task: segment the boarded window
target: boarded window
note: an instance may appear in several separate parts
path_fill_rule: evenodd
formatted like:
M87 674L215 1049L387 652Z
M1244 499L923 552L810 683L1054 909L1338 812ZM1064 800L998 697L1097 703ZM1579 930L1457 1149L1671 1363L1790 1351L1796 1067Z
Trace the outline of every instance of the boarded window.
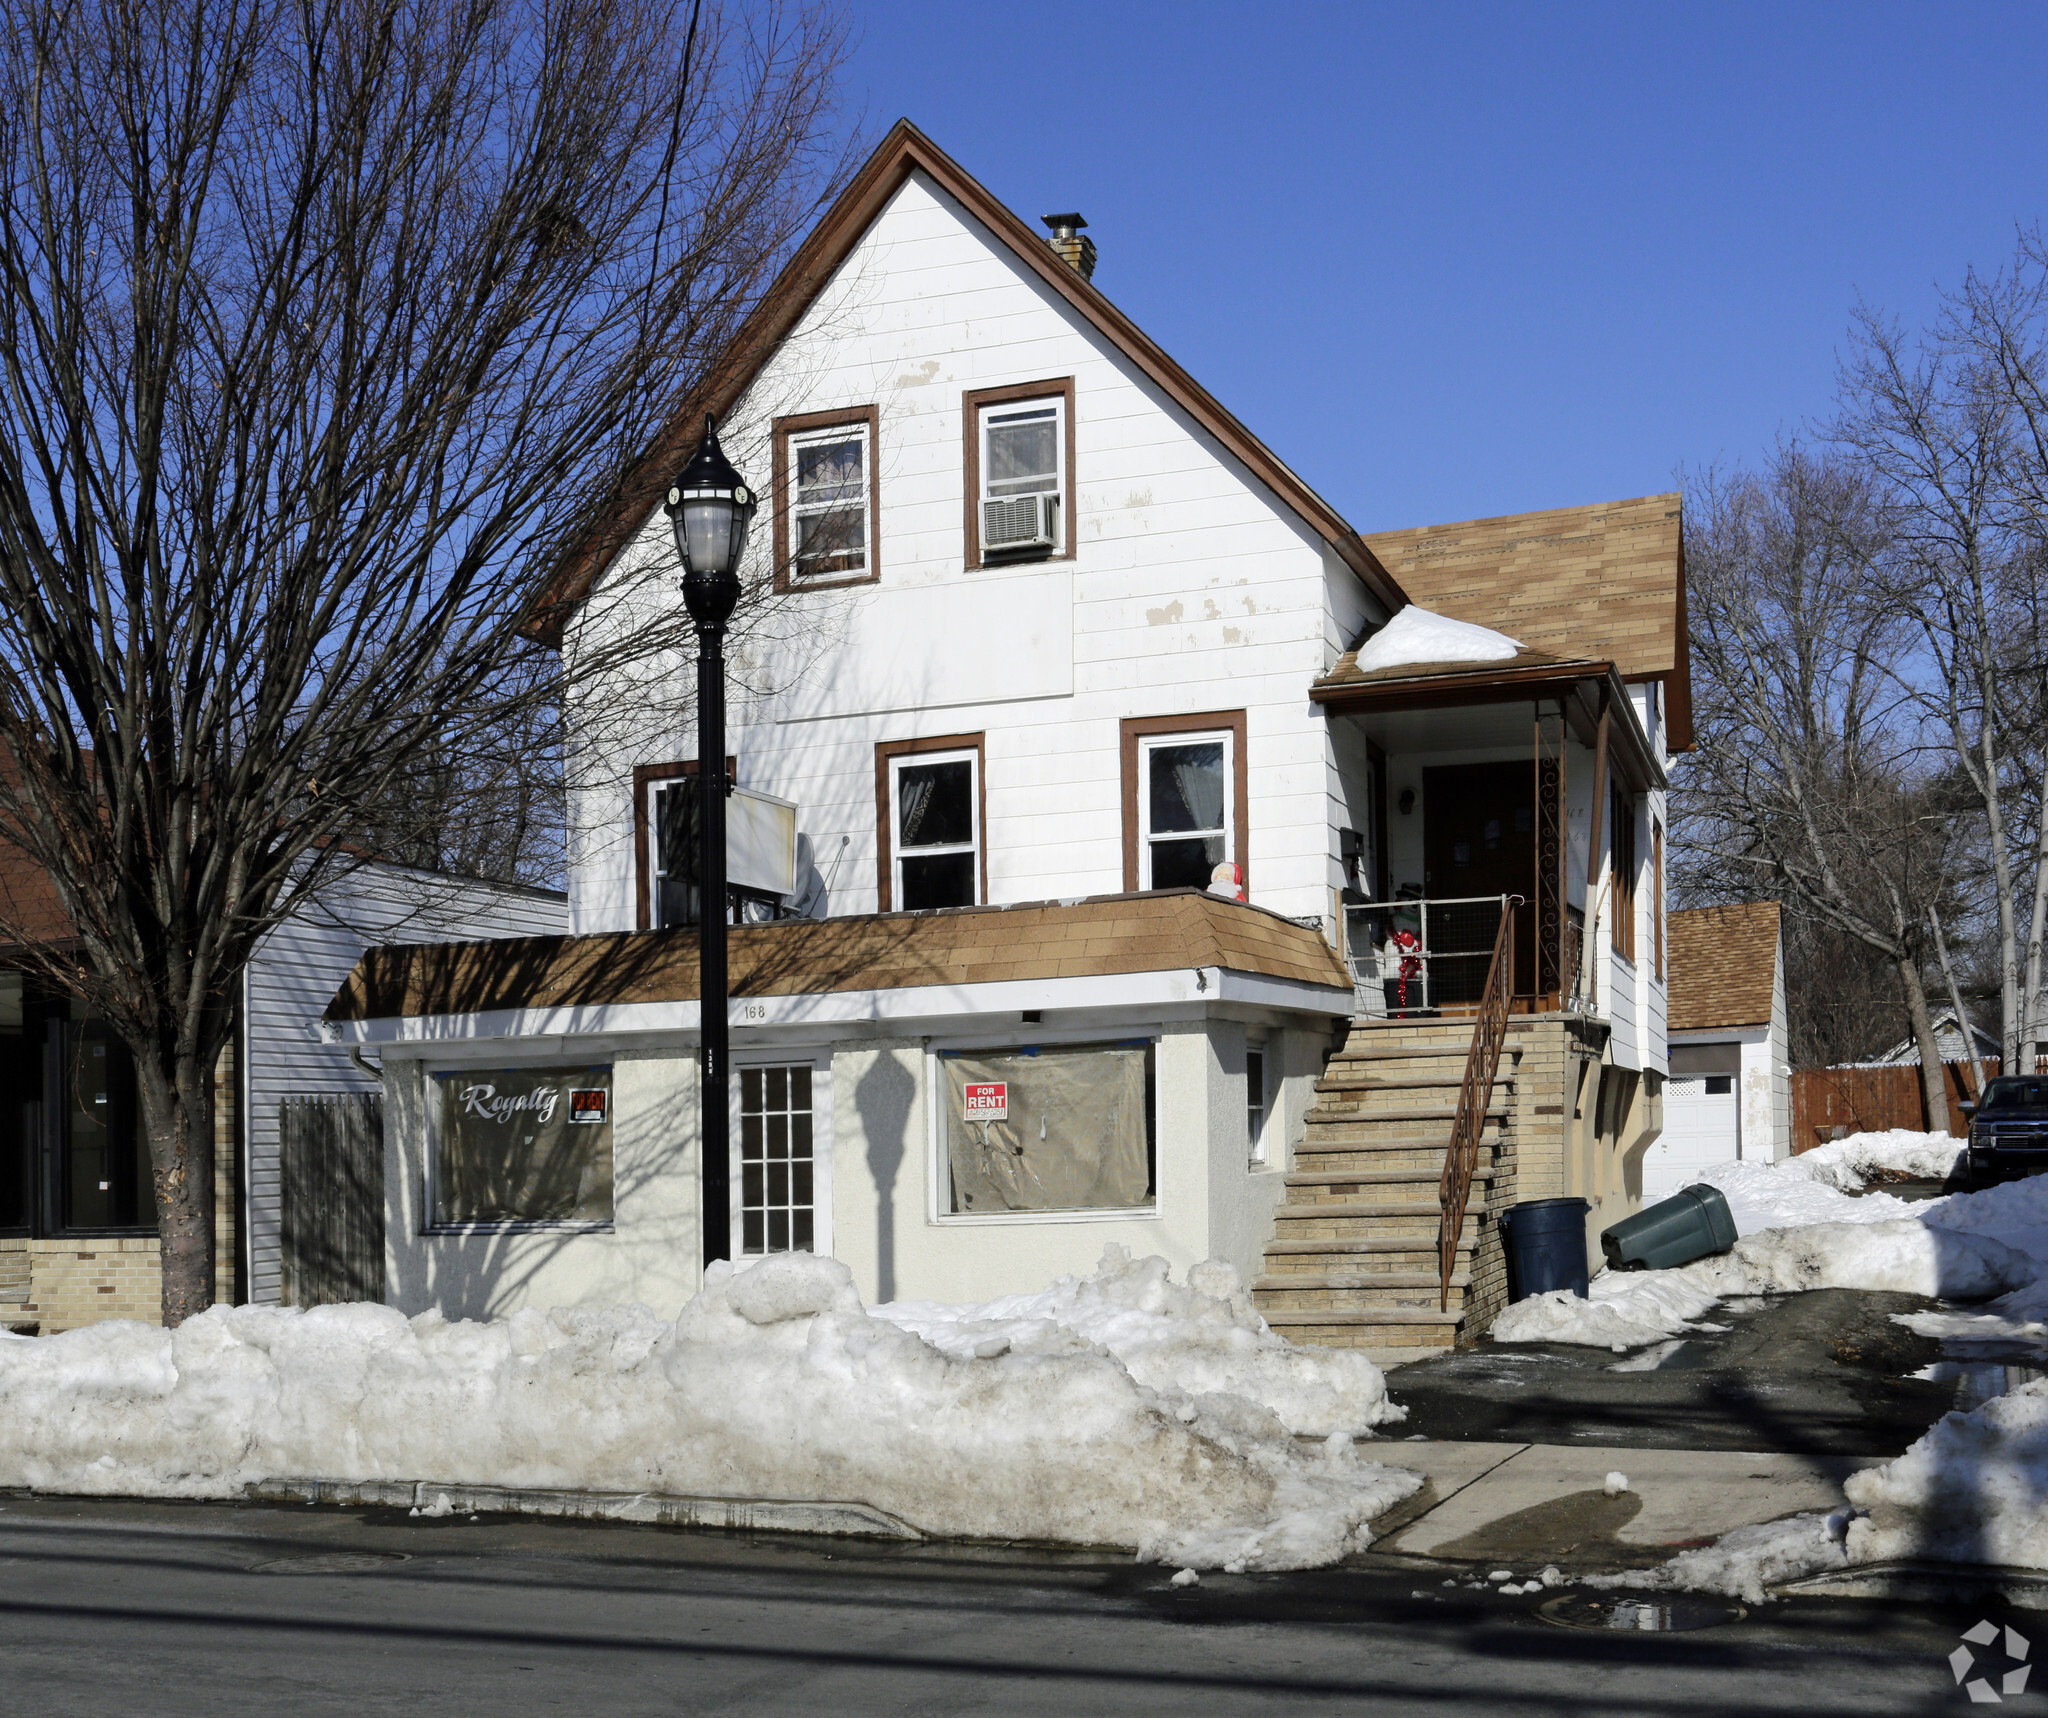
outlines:
M434 1220L437 1225L520 1222L608 1222L613 1218L612 1071L609 1065L561 1066L439 1071L433 1076L438 1148L434 1192Z
M945 1053L940 1060L951 1212L962 1215L1139 1208L1153 1203L1151 1046L1146 1042Z

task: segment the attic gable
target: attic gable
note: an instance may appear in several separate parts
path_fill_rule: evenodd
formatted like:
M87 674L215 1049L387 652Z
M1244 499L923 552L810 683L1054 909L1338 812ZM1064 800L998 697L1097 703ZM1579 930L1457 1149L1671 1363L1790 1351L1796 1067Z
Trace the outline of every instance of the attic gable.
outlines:
M916 172L926 174L1176 404L1333 550L1386 608L1399 609L1408 599L1355 530L1190 375L1037 234L908 121L900 119L802 244L703 385L623 478L583 541L542 579L530 605L526 633L540 642L558 645L569 617L658 503L670 477L694 449L706 411L723 418L808 311L901 186Z

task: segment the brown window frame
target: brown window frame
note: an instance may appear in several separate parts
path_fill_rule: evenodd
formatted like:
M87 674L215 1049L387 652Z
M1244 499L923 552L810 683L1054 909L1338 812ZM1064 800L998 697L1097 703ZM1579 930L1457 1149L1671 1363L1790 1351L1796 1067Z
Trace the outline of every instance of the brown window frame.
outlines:
M979 874L978 905L989 905L988 868L989 835L986 811L986 763L985 731L880 742L875 747L879 911L893 912L893 838L894 812L890 792L890 765L895 759L927 753L972 751L975 755Z
M633 773L633 825L636 902L635 929L642 931L652 929L651 910L651 786L698 774L698 759L692 759L635 765ZM736 785L738 778L735 755L727 754L726 767L727 779Z
M1610 850L1612 918L1611 942L1614 953L1634 963L1636 952L1635 912L1637 881L1637 861L1633 797L1616 784L1610 787L1609 815L1611 824Z
M1143 826L1139 811L1139 740L1173 734L1226 731L1232 735L1233 778L1232 861L1238 865L1246 900L1250 899L1247 722L1245 709L1166 716L1123 718L1120 725L1120 742L1124 862L1123 891L1138 893Z
M774 587L777 592L843 588L880 582L879 408L873 404L778 417L772 423L772 483ZM864 573L800 579L793 574L789 499L791 491L790 437L808 432L857 425L866 426L868 457L868 566Z
M1071 376L962 393L964 498L964 565L966 570L1075 560L1077 533L1075 462L1075 383ZM1021 403L1040 399L1063 401L1063 460L1061 548L1049 553L1005 553L993 562L984 562L979 544L981 414L987 407Z

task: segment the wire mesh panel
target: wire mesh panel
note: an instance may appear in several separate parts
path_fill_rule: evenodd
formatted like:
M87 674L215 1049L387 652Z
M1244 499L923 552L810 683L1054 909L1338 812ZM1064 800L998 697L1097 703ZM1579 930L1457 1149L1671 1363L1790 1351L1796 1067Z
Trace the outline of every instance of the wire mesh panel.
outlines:
M1373 1016L1410 1016L1478 1006L1484 993L1488 970L1508 896L1486 896L1435 901L1408 898L1346 907L1346 955L1352 970L1359 1012Z
M383 1120L381 1096L363 1093L286 1099L279 1106L282 1242L281 1298L284 1304L304 1307L361 1301L382 1302L385 1296Z

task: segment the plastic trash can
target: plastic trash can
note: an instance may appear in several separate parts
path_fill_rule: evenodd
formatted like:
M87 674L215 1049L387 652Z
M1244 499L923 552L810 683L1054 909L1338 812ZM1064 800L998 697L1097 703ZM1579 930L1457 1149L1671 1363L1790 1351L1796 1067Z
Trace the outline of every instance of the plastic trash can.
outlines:
M1736 1228L1724 1195L1711 1185L1696 1184L1606 1229L1601 1236L1602 1251L1610 1269L1666 1269L1730 1249L1737 1239Z
M1505 1232L1512 1302L1553 1290L1569 1290L1583 1299L1588 1294L1588 1260L1584 1226L1590 1209L1588 1201L1578 1197L1559 1197L1522 1202L1503 1212L1500 1220Z

